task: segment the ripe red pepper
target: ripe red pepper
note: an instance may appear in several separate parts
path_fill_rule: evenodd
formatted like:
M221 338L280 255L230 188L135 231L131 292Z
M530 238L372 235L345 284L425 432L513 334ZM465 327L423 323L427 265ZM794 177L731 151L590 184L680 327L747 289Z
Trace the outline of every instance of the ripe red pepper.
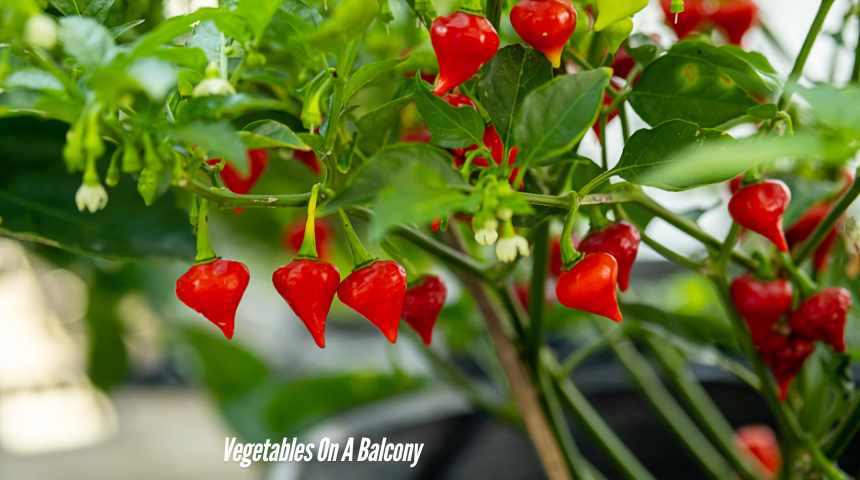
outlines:
M556 297L563 306L603 316L617 322L622 322L622 317L618 306L616 287L618 272L618 265L615 259L611 255L604 253L593 253L586 255L569 270L562 270L556 286Z
M345 279L341 283L337 290L337 296L343 303L363 316L377 327L391 343L395 343L397 339L398 327L402 314L404 300L407 288L407 281L404 267L393 261L375 261L369 265L355 270Z
M430 29L431 41L439 63L439 74L433 93L440 97L472 77L484 63L490 60L498 50L500 44L498 35L490 22L481 16L459 11L435 18Z
M731 194L733 195L740 189L743 182L744 174L742 173L737 176L732 178L728 183L728 187Z
M782 457L779 445L772 429L766 425L747 425L738 429L734 438L734 442L739 450L749 452L753 457L757 459L764 469L770 474L770 478L775 478L780 472L782 465Z
M814 351L814 345L809 341L796 335L786 337L773 332L762 343L759 347L759 353L763 361L768 364L772 371L779 387L779 397L781 402L786 399L793 379L801 369L806 359Z
M793 293L792 284L785 279L777 279L770 281L760 280L749 274L744 274L734 279L731 285L731 293L735 306L750 328L752 338L756 345L760 345L772 332L774 326L782 315L789 313L792 307Z
M825 289L811 297L798 307L791 316L790 323L792 331L796 334L812 340L818 340L831 345L837 352L845 352L845 343L844 339L846 318L847 313L851 305L851 297L849 292L843 288L837 287Z
M629 285L630 272L638 251L640 240L640 235L637 229L627 222L616 222L601 231L594 231L588 234L579 244L578 249L585 254L602 252L611 255L616 261L618 265L618 285L621 291L626 291Z
M528 44L545 55L555 68L559 68L562 51L575 29L577 20L577 13L570 0L521 0L513 8L510 13L510 21L517 34Z
M234 261L218 259L209 263L194 265L176 282L175 289L176 295L185 305L203 315L210 321L219 327L228 339L232 338L234 330L235 315L239 304L250 280L249 270L244 264Z
M661 6L665 15L666 23L676 34L679 40L683 39L702 25L707 18L707 14L703 5L703 0L685 0L684 5L684 11L676 15L677 14L671 12L671 6L672 0L661 0Z
M774 243L778 249L784 252L789 250L782 226L783 215L790 201L791 195L789 190L783 182L776 180L765 180L760 183L743 187L734 194L729 202L728 209L732 217L737 223L746 228L760 234Z
M314 232L315 239L320 258L329 261L332 257L331 253L334 236L333 226L324 218L315 219ZM305 218L297 220L284 230L282 237L282 244L287 251L298 252L301 248L305 234L306 222Z
M316 175L319 175L321 172L321 163L314 152L311 150L307 151L297 150L293 150L293 158L307 167Z
M432 332L440 312L444 305L447 294L446 285L441 278L431 275L425 275L415 285L408 288L403 302L402 319L419 334L426 345L430 345L432 340Z
M325 348L325 323L340 281L339 270L335 266L317 259L307 259L297 258L288 264L279 268L274 272L272 281L276 289L307 328L317 345L321 348Z
M401 134L400 141L407 143L423 143L427 144L431 142L432 136L427 128L423 127L424 128L415 128L404 130Z
M789 228L786 232L786 237L789 248L793 248L807 239L830 211L832 204L828 202L822 202L814 205L807 210L802 217ZM837 222L824 239L815 250L813 258L813 264L816 270L821 271L826 265L831 251L837 236L837 230L839 222Z
M720 28L724 31L730 44L740 45L743 37L757 21L758 17L758 7L750 0L726 0L719 2L717 10L710 14L710 19Z

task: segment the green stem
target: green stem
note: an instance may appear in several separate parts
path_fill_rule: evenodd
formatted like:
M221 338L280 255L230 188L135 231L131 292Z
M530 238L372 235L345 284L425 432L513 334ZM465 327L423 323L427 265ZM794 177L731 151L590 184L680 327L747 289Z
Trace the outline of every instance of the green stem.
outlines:
M507 312L511 318L514 329L518 338L523 339L525 338L525 319L519 303L514 300L514 295L511 289L510 285L501 285L493 288L493 289L501 302L503 307Z
M419 279L421 275L409 259L392 244L387 238L383 238L380 242L380 245L383 249L391 258L404 267L407 274L407 278L411 282Z
M626 214L625 210L620 205L616 205L618 211L623 219L632 224L639 232L641 241L650 247L656 252L668 260L678 264L691 270L697 272L701 272L702 265L688 258L661 244L645 233L645 229Z
M303 259L307 259L318 260L319 258L316 247L315 236L315 216L319 184L315 184L312 188L311 196L308 207L306 224L303 241L300 249L298 253L298 258Z
M545 221L536 227L532 242L535 245L530 288L529 307L530 329L528 358L533 369L537 370L539 366L539 360L540 348L543 342L544 328L545 291L548 266L549 238L550 221Z
M737 222L732 222L730 229L720 248L718 257L714 263L714 269L716 273L724 277L728 264L729 260L740 231L740 226Z
M843 417L834 430L826 436L822 442L821 447L824 454L831 459L836 459L839 457L860 428L860 393L856 393L850 405L847 409L847 413Z
M187 178L180 182L180 186L191 192L209 200L224 208L249 207L247 208L266 207L304 207L308 205L310 198L310 192L301 194L289 195L239 195L222 188L210 188L195 179Z
M858 32L858 39L857 44L855 48L855 57L853 65L850 79L851 83L856 83L860 82L860 29ZM860 13L858 13L857 17L860 21Z
M687 366L683 356L664 341L648 335L644 341L668 375L667 379L688 411L699 426L736 470L746 478L756 480L761 479L760 471L747 460L735 447L733 443L734 430L710 397Z
M860 194L860 179L856 175L860 174L860 168L857 169L854 181L849 189L833 207L815 229L796 256L794 261L795 265L800 266L821 243L839 219Z
M803 73L804 68L814 44L822 29L826 17L835 0L822 0L818 11L809 30L802 47L797 57L793 68L784 87L783 91L778 103L778 110L785 110L790 102L798 81Z
M352 251L355 263L355 270L359 269L368 265L374 261L375 259L369 255L359 240L347 215L343 209L338 209L338 215L341 221L343 227L346 233L348 242Z
M570 470L575 480L589 480L593 478L573 439L559 399L552 382L552 377L545 368L540 365L536 365L536 371L544 398L547 412L557 439L565 455Z
M602 108L599 117L599 131L601 150L601 165L604 170L608 170L608 153L607 149L606 128L606 114ZM590 191L587 190L583 193L587 193Z
M497 32L500 32L500 22L502 10L504 2L503 0L486 0L486 18L492 25Z
M783 252L779 252L779 256L792 282L798 290L802 299L807 298L819 289L816 283L809 278L807 274L801 270L799 270L792 260L790 254Z
M587 345L578 348L566 358L563 361L559 370L556 374L559 378L566 377L585 360L614 342L618 341L621 337L622 329L616 329L607 335L604 335Z
M619 343L615 343L612 347L617 357L626 368L634 381L658 415L662 418L697 461L704 472L714 479L724 479L730 477L731 468L714 447L696 426L661 382L657 374L642 355L638 353L629 340Z
M630 127L628 118L626 110L626 103L622 103L618 108L618 117L621 123L622 129L622 135L624 143L626 144L630 137Z
M490 281L491 267L487 267L473 259L471 256L465 255L447 246L436 241L419 230L410 227L400 226L392 230L392 234L408 241L438 258L451 268L463 271L468 274L484 281ZM456 228L453 224L450 228Z
M576 214L579 206L579 196L574 190L569 193L571 200L571 208L566 219L562 233L561 240L561 247L562 261L565 269L579 259L581 255L576 251L572 243L571 237Z
M202 197L199 202L198 211L197 236L197 251L195 259L195 265L210 263L218 258L211 245L209 233L209 201Z

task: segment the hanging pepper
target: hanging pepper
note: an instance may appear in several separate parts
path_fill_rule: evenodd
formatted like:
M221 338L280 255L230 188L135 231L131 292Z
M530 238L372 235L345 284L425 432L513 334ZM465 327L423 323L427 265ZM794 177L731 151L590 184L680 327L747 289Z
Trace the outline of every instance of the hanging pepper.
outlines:
M433 93L440 97L472 77L484 63L490 60L498 50L500 44L498 35L490 22L481 15L481 0L469 0L463 7L465 11L459 11L436 18L430 27L431 41L439 63L439 74Z
M728 206L729 213L738 224L765 237L775 244L777 248L783 252L788 252L788 247L782 225L783 215L790 201L791 194L788 188L783 182L776 180L765 180L759 183L740 188L732 197Z
M666 23L676 34L679 40L683 39L688 36L703 24L707 17L703 4L703 0L686 0L686 7L683 1L675 0L661 0L661 6L665 15Z
M807 358L814 351L814 345L809 341L796 335L783 336L773 331L768 337L764 339L759 347L759 353L762 359L771 369L778 384L780 401L786 400L792 381L802 367Z
M332 241L334 237L333 229L330 223L324 218L319 218L314 223L314 235L320 258L329 261L332 257ZM301 250L306 234L306 229L307 219L300 219L285 229L282 238L282 244L287 250L297 252Z
M774 326L782 315L789 313L792 307L793 293L792 284L784 279L775 279L771 280L759 279L750 274L744 274L734 279L731 285L731 294L735 306L749 327L754 344L759 345L771 335Z
M406 272L401 265L393 261L382 261L372 258L360 243L345 212L341 209L338 213L343 225L355 259L356 269L339 284L337 295L340 301L363 316L378 328L391 343L396 342L407 286Z
M584 311L605 317L620 323L622 318L617 301L617 290L618 264L613 256L605 253L593 253L584 255L576 251L570 239L576 212L578 208L578 195L572 191L571 196L573 203L563 230L561 248L563 265L556 287L556 297L563 306Z
M799 220L792 225L785 233L789 248L792 249L797 245L804 242L812 233L826 216L832 208L832 204L828 202L824 202L815 204L807 210ZM821 271L826 267L830 253L837 237L837 231L841 222L840 219L827 234L816 249L813 256L813 265L816 271Z
M403 305L402 319L419 334L426 345L431 345L432 332L440 312L444 305L447 294L447 289L443 279L433 275L425 275L407 289Z
M196 262L176 283L175 292L180 301L190 308L201 314L221 329L228 340L233 338L236 311L250 280L249 270L245 265L239 262L221 259L215 255L210 242L208 228L209 200L201 198L198 205L197 251Z
M228 161L220 172L220 176L225 185L231 192L242 195L247 195L262 175L267 167L269 161L268 152L264 149L253 149L247 151L246 155L248 162L249 172L247 176L243 176L235 166ZM208 159L206 163L212 166L222 163L222 158ZM234 209L235 213L239 214L244 210L240 207Z
M710 19L725 33L729 43L739 46L744 36L758 20L758 9L754 2L750 0L726 0L718 3L718 8L714 12L710 14Z
M559 68L562 52L566 44L576 27L577 17L576 11L570 0L521 0L513 8L510 13L511 24L519 36L528 44L546 56L555 68Z
M616 222L607 227L594 229L579 243L579 250L584 254L599 253L607 253L615 259L618 265L618 285L621 291L626 291L629 285L630 272L638 251L640 240L639 231L632 225L627 222Z
M749 452L773 478L777 478L782 466L782 457L779 444L773 431L768 425L747 425L738 429L734 437L734 442L739 450Z
M304 229L304 238L296 259L286 265L279 268L274 272L272 281L275 288L306 327L319 347L325 349L325 323L340 281L340 275L337 267L320 260L316 250L315 223L315 213L319 184L313 187L308 209L307 222Z
M844 337L845 333L846 315L851 306L851 294L843 288L837 287L824 289L804 302L791 315L790 324L792 331L796 334L809 339L822 341L830 345L838 352L843 353L845 349Z

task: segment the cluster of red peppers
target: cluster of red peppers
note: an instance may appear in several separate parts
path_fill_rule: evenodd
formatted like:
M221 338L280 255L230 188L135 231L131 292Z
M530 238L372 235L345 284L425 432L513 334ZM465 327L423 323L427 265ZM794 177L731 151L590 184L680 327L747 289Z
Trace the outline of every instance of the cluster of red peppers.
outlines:
M315 185L312 191L306 224L302 230L302 239L296 259L275 271L272 277L274 287L304 324L319 347L325 348L325 325L335 295L345 304L374 324L391 343L396 342L401 318L417 332L428 346L431 341L433 328L446 299L447 291L444 282L438 277L431 275L422 276L408 286L405 269L395 261L383 261L370 257L361 245L345 213L338 211L356 260L356 267L342 282L337 267L320 259L317 249L317 232L322 233L321 237L328 237L330 228L316 229L315 214L319 185ZM233 335L236 311L250 280L249 270L244 264L218 258L211 247L208 231L209 200L200 199L197 214L198 251L196 264L176 282L176 294L181 301L217 325L229 340ZM288 234L288 241L293 245L297 230Z
M740 45L743 37L758 20L758 8L752 0L719 0L715 2L711 0L684 0L684 7L683 12L675 14L672 10L672 0L661 0L661 6L666 17L666 22L675 32L680 40L697 31L715 26L721 30L731 44Z

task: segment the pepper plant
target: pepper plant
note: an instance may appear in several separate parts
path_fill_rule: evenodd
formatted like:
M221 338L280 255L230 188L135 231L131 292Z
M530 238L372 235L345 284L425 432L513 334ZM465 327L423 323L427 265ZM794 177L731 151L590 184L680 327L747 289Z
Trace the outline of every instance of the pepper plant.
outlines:
M850 478L835 462L860 426L860 398L849 371L860 345L846 325L858 287L858 225L845 214L860 192L849 164L856 155L860 123L853 107L860 98L860 56L849 78L818 85L804 80L804 68L834 1L822 0L788 76L777 73L763 54L742 48L747 30L764 27L751 0L662 0L661 5L678 41L631 32L646 1L596 0L472 0L445 6L426 0L347 0L305 3L301 0L223 0L222 5L162 20L157 10L128 1L0 0L0 230L10 236L34 240L85 255L133 261L182 260L194 265L175 284L176 297L219 327L228 339L243 334L234 317L251 278L271 275L216 256L209 224L237 214L249 219L289 208L301 215L283 237L298 257L273 272L272 283L321 349L334 297L375 325L389 342L401 341L401 324L413 329L417 347L482 410L525 429L549 479L654 478L584 398L569 375L586 357L606 348L613 352L643 396L708 478ZM484 321L471 337L491 342L501 376L496 380L517 413L481 395L441 347L436 322L449 291L441 267L454 274ZM637 283L630 274L641 243L707 282L721 302L721 320L702 330L703 319L635 304ZM708 357L764 398L778 426L778 442L769 430L751 426L736 434L687 366ZM714 206L732 216L731 226L720 239L705 231L687 206L658 204L655 191L732 189L729 204ZM599 334L563 359L547 342L559 329L549 319L564 317ZM702 245L701 255L683 255L646 234L656 218ZM579 453L569 429L570 416L613 467L601 473ZM333 223L354 259L352 272L341 272L332 262ZM299 181L265 182L291 163L309 167ZM578 149L592 128L603 146L600 158L585 158ZM220 384L222 400L234 398L245 377ZM608 144L624 150L616 164L610 165ZM606 126L617 117L622 135L608 135ZM270 428L292 425L275 411ZM631 132L633 113L647 126ZM258 228L256 235L273 239L272 229ZM468 331L466 314L453 320ZM855 3L843 21L859 14Z

